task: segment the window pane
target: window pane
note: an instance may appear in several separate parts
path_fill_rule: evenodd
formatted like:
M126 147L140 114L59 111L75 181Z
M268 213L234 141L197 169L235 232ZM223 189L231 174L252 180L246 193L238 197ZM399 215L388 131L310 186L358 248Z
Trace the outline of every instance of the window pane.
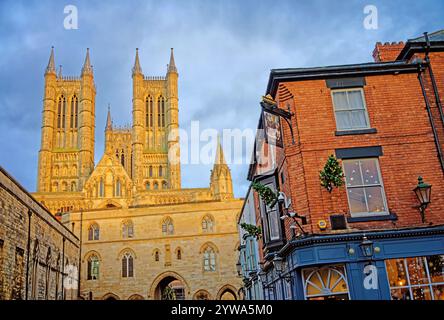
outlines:
M433 283L442 282L444 282L444 255L433 255L435 256L431 256L427 257L427 262L430 276Z
M350 129L352 128L351 123L350 116L350 112L348 111L337 111L336 113L336 117L337 129L339 130Z
M414 287L412 288L413 300L432 300L432 298L429 286L422 286L420 287Z
M339 110L346 110L350 109L348 104L347 99L346 92L344 91L340 92L333 92L333 95L334 107L336 111Z
M432 288L435 300L444 300L444 285L441 285L437 286L433 286Z
M406 258L409 276L409 277L411 285L427 284L429 282L427 276L423 257L416 257L412 258Z
M352 128L365 128L368 126L367 123L365 112L365 110L361 110L357 111L352 111L351 114L351 124Z
M351 109L364 109L363 99L361 90L356 90L352 91L347 91L348 95L348 101Z
M368 212L386 212L386 210L383 199L383 196L382 191L383 193L382 187L378 186L373 186L375 187L369 187L365 188L365 191L367 199L368 208Z
M356 160L351 161L344 161L344 167L346 182L347 186L359 186L363 184L362 182L360 170L359 166L359 162L358 160Z
M391 259L385 261L390 287L402 287L408 285L407 277L405 268L404 259Z
M411 300L410 292L408 288L402 288L398 289L392 289L391 292L391 296L392 300Z
M268 213L269 222L270 226L270 240L274 240L279 239L279 232L280 220L278 216L278 212L276 211L272 211Z
M361 160L360 159L363 178L363 183L364 185L375 184L380 184L380 181L377 166L377 160L373 159L363 159L365 160Z
M350 206L350 211L351 213L355 213L368 212L366 207L364 189L362 188L352 188L347 190L348 197Z

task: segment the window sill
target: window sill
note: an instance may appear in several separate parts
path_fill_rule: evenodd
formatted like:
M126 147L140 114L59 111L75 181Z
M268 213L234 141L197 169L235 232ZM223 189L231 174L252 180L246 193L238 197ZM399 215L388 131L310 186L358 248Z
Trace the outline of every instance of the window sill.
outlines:
M395 213L391 213L387 215L363 216L361 217L347 217L347 222L350 223L364 222L377 221L393 221L398 220L398 218Z
M368 129L363 129L351 130L335 131L335 136L353 135L370 134L377 133L377 132L376 128L370 128Z

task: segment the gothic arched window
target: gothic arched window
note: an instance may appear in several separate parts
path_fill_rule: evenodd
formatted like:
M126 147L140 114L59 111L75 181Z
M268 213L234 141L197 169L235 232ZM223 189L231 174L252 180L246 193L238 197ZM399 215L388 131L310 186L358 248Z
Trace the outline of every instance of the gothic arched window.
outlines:
M161 127L165 127L165 101L163 97L161 95L158 99L158 126Z
M104 181L102 177L99 182L99 197L104 197Z
M153 125L153 100L151 96L148 96L146 99L146 127L152 127Z
M88 259L87 279L88 280L97 280L99 276L99 260L97 256L98 255L92 254Z
M181 260L182 258L182 252L180 248L178 248L176 252L176 254L177 260Z
M153 186L155 191L156 190L159 188L158 182L154 182Z
M150 182L146 182L145 187L146 190L150 190Z
M213 232L214 226L214 222L212 218L213 217L211 217L207 215L202 220L202 231L207 233L209 232Z
M94 223L90 225L88 231L88 240L91 241L95 240L99 240L100 230L98 224Z
M66 100L64 96L60 96L58 100L57 117L57 128L65 128L65 122L66 104Z
M162 226L162 234L165 235L173 235L174 233L174 227L172 219L169 217L168 217L163 221Z
M70 124L70 128L77 128L78 110L78 98L74 95L71 100L71 105Z
M159 174L159 177L162 177L163 175L163 167L161 166L159 166L159 172L158 170Z
M121 197L122 195L121 187L121 183L119 179L118 179L116 183L116 188L115 193L116 197Z
M122 166L125 166L125 158L124 151L122 148L121 159L120 158Z
M153 168L151 165L149 168L149 177L152 177L153 175Z
M133 277L134 275L134 268L133 257L131 253L128 252L124 254L124 255L122 258L122 277L126 278L127 277Z
M209 246L207 246L204 251L203 254L203 263L204 271L215 271L216 269L216 256L215 252L213 248Z
M122 236L124 239L129 238L133 238L134 236L134 226L131 220L126 220L122 225Z

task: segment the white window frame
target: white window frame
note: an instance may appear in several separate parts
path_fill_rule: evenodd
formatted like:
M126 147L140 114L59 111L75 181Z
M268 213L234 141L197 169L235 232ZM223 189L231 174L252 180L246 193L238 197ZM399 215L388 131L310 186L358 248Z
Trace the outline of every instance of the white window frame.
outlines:
M402 289L407 289L409 292L411 300L409 301L414 301L413 296L413 288L420 288L427 287L430 291L430 296L432 297L432 301L435 300L435 294L433 290L433 286L439 286L444 285L444 282L432 282L431 279L428 262L426 258L434 255L427 255L429 256L411 257L400 258L386 259L389 260L394 260L398 259L402 260L402 262L406 272L406 285L402 286L398 286L390 287L390 281L388 275L387 264L384 260L384 264L387 277L387 280L389 288L391 300L392 300L391 290ZM425 284L419 284L413 285L411 284L410 275L408 268L407 261L408 258L421 258L424 264L428 282Z
M349 161L372 160L376 160L376 167L381 188L382 188L382 198L384 206L386 210L385 212L366 212L352 213L351 208L350 201L348 193L349 187L347 186L346 177L345 180L345 185L347 196L348 206L350 213L351 217L368 217L385 216L390 214L388 207L386 198L385 189L379 164L379 158L375 157L370 157L366 158L342 159L342 164L344 175L345 173L345 162ZM363 188L375 186L380 186L376 184L372 185L363 185L352 187L350 188L353 189L359 187L363 187ZM366 203L366 207L368 207L367 200L365 197ZM362 171L361 174L362 177Z
M335 119L336 129L338 132L345 131L349 131L362 130L369 129L371 128L370 123L368 112L368 107L367 109L365 94L363 88L359 87L353 87L355 88L337 89L333 89L330 91L331 99L333 107L333 111ZM339 92L349 92L352 91L360 91L361 93L365 114L365 118L367 123L367 127L352 128L342 129L338 128L338 120L336 114L336 107L334 101L334 93ZM348 101L348 97L347 95L347 99Z
M308 300L311 298L325 297L337 295L343 295L347 294L348 298L348 300L351 300L350 291L350 286L348 280L347 269L345 265L346 264L335 264L331 265L321 265L323 266L305 268L301 270L301 277L303 286L304 296L304 300ZM345 279L344 280L347 286L347 292L339 293L330 293L311 295L307 295L307 287L308 277L306 280L305 275L305 271L311 270L313 272L309 275L311 276L314 272L315 273L324 268L331 269L338 266L342 267L343 273L343 275L341 272L341 279Z

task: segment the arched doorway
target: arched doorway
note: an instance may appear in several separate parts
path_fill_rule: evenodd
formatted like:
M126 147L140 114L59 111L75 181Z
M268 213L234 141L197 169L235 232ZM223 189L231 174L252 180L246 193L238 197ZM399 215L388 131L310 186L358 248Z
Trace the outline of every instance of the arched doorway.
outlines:
M172 276L167 276L161 280L157 285L154 295L154 300L185 300L185 284L180 280Z
M219 300L237 300L236 289L232 286L230 285L226 285L220 289L218 293L217 298Z
M119 300L119 297L116 295L112 293L109 293L105 295L102 298L102 300L109 300L107 301Z

